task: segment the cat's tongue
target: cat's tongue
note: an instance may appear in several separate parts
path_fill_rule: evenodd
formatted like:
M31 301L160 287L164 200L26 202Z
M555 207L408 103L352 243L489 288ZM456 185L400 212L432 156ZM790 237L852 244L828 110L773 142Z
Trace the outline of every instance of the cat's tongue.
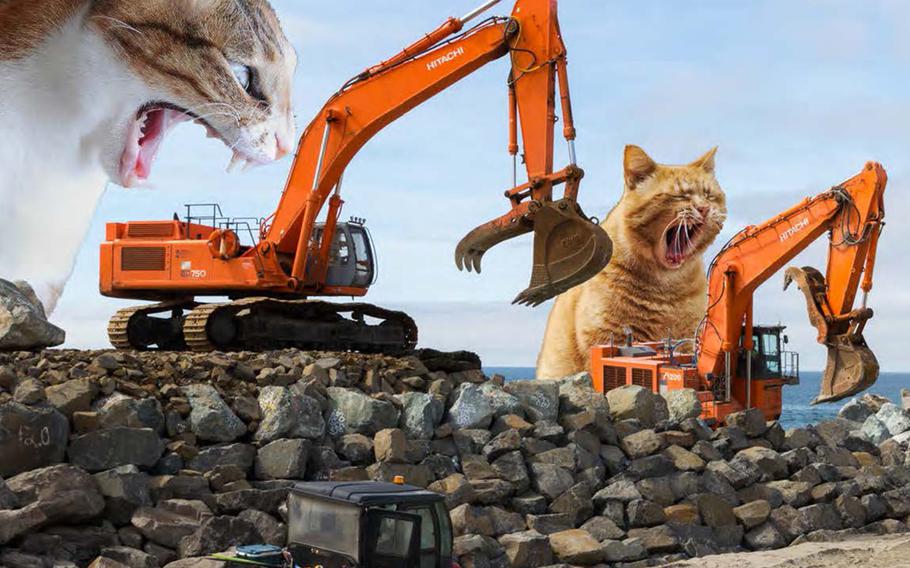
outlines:
M149 178L151 172L151 168L160 146L168 131L176 125L190 119L184 113L170 109L151 109L142 113L132 126L128 137L127 146L122 154L120 171L121 183L124 187L130 187Z

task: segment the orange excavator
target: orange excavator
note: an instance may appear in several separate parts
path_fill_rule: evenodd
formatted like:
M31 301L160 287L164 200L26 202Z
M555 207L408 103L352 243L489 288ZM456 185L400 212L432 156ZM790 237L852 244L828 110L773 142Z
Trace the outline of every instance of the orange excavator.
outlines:
M760 408L768 420L779 419L782 408L782 386L799 382L799 354L782 350L782 326L757 325L753 324L753 297L755 290L823 234L828 233L829 247L826 275L811 267L790 267L785 270L785 288L794 281L806 297L810 321L818 329L818 341L827 347L828 355L820 392L814 403L836 401L864 390L878 380L879 364L863 338L863 328L873 313L867 306L879 237L884 224L884 192L888 178L881 165L868 162L862 172L843 183L801 203L758 226L749 226L734 236L715 257L709 269L708 309L696 334L694 354L677 353L682 341L662 341L636 344L630 337L617 344L595 346L591 352L591 369L596 388L603 392L631 383L662 393L685 388L695 389L702 404L702 418L721 425L728 414L750 408ZM862 288L861 307L854 309L856 294Z
M120 310L109 323L109 338L115 347L127 349L163 349L224 350L287 347L396 353L411 350L417 343L417 327L409 315L362 303L335 303L307 299L316 296L364 297L376 276L376 255L363 219L340 222L342 177L350 161L375 134L410 110L494 60L508 56L509 143L515 186L504 193L511 207L506 214L474 229L458 244L454 257L459 268L480 272L483 253L503 241L534 231L534 256L530 284L514 301L534 306L594 276L609 262L613 247L606 233L583 213L576 200L583 171L575 164L575 138L565 48L557 19L557 0L517 0L510 17L491 17L466 26L502 0L489 0L462 18L451 18L398 54L356 75L331 97L303 133L278 209L268 219L226 218L217 205L188 206L185 219L107 224L106 242L101 245L100 286L103 295L120 298L154 300L162 303ZM554 172L554 135L558 102L571 163ZM519 127L528 182L518 185ZM227 296L231 302L199 304L198 296ZM554 198L554 187L565 185L561 199Z

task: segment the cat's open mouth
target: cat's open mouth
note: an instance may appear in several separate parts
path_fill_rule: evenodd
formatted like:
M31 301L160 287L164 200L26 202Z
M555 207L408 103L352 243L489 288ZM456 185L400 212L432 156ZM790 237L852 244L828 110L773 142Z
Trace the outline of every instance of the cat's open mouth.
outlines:
M696 241L703 227L703 223L689 219L683 219L673 222L665 231L659 253L661 261L669 268L677 268L682 265L696 248Z
M152 166L162 143L169 131L179 124L191 120L206 128L208 137L219 139L229 147L233 146L210 124L205 119L175 105L153 101L140 108L130 126L125 146L120 161L120 184L125 187L132 187L149 179ZM248 160L235 149L231 164Z

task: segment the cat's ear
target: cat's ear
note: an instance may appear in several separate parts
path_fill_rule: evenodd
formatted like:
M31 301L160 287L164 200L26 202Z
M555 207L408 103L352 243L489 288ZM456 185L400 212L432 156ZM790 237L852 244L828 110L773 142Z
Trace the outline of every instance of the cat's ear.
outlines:
M718 147L715 146L705 154L690 164L690 167L699 168L708 173L714 173L715 169L715 157Z
M656 170L657 165L643 149L634 145L626 145L624 152L624 173L627 189L633 189Z

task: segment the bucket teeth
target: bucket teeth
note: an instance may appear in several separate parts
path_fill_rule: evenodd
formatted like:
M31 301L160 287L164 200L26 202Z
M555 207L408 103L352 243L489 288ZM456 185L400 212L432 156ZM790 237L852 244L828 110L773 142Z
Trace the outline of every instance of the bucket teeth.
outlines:
M601 227L584 216L581 210L573 200L564 199L559 201L542 204L518 218L508 215L475 228L459 244L456 249L455 257L457 268L480 273L482 257L487 250L504 241L534 230L534 247L533 266L529 286L516 297L513 303L536 306L593 277L607 265L612 255L612 241Z

